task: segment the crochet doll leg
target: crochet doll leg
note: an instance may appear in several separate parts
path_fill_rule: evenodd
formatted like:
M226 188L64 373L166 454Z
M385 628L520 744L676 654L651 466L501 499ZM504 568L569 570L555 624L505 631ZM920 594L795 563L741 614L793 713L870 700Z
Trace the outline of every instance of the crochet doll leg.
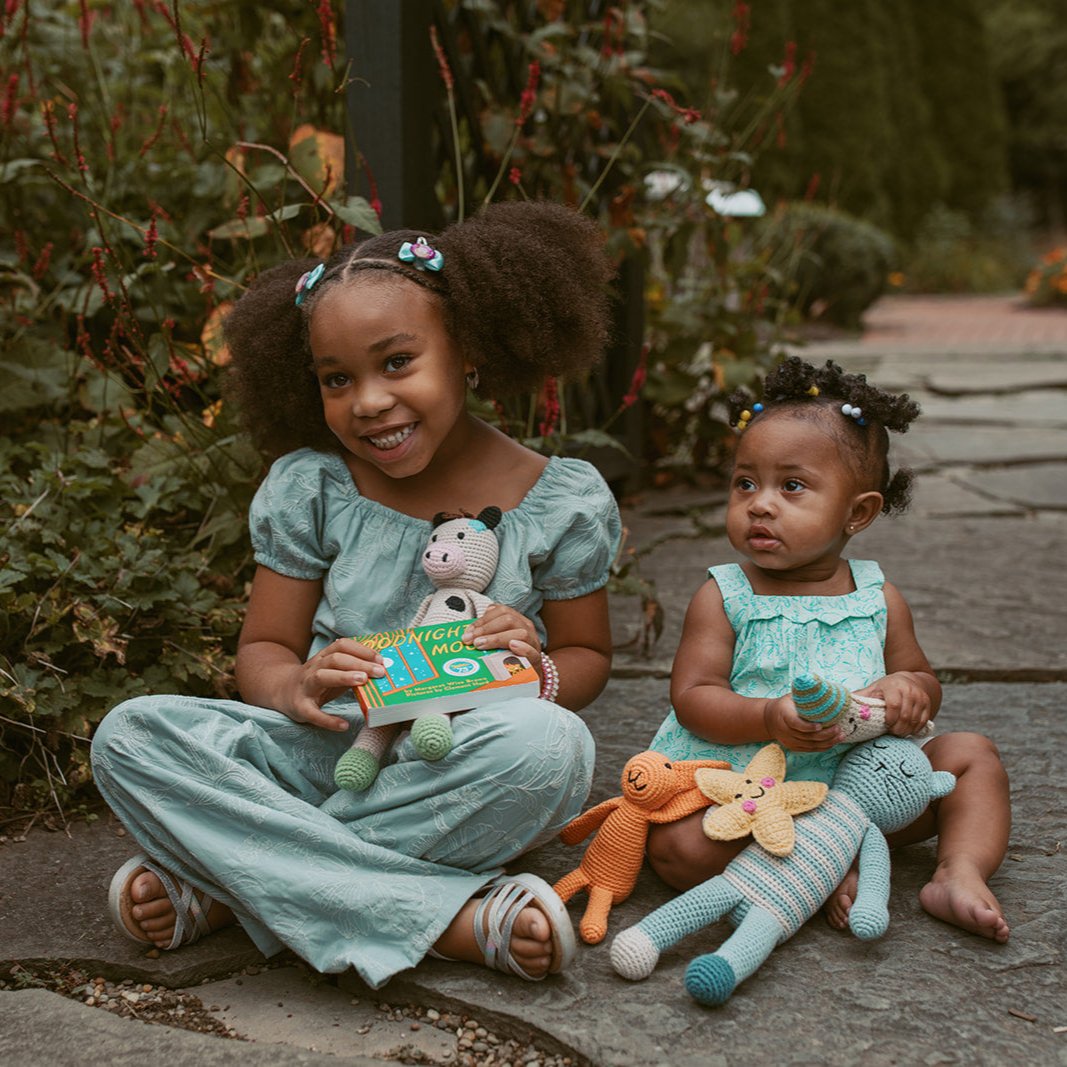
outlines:
M592 885L589 890L587 906L579 925L579 931L583 941L589 944L596 944L603 940L607 932L608 918L613 901L613 894L611 889Z
M578 867L563 877L553 886L553 890L559 895L562 901L567 902L577 893L587 888L590 884L589 876L584 872L582 868Z
M706 1005L721 1005L729 998L737 985L756 971L783 938L783 927L770 913L753 905L732 934L716 952L695 958L686 969L685 988L699 1002Z
M400 728L395 725L376 727L363 726L351 748L341 756L335 767L334 777L338 788L362 792L369 788L377 777L383 755Z
M453 744L453 734L449 716L442 714L427 714L415 719L411 728L411 737L414 748L422 759L433 762L442 758L451 751Z
M647 916L635 926L621 932L612 942L610 953L613 968L622 976L634 980L647 977L655 967L661 951L721 918L742 900L739 892L720 876L716 876L667 903Z

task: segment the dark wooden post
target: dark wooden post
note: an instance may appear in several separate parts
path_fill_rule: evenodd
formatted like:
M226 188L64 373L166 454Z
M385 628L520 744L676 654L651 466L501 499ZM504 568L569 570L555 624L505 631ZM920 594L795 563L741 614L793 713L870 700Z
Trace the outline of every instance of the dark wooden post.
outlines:
M434 111L443 92L430 39L430 28L433 18L433 0L347 0L345 18L346 49L351 62L347 98L349 137L346 154L349 188L369 198L375 189L382 206L382 224L385 229L404 227L438 230L443 218L435 196Z

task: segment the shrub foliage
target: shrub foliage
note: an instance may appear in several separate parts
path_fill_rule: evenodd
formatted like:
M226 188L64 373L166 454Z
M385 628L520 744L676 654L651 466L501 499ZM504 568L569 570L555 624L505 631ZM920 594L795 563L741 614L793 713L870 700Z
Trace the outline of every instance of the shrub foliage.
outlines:
M0 611L0 803L22 810L68 805L88 779L87 738L107 708L128 695L152 691L235 695L230 670L251 564L245 528L247 505L263 471L224 400L225 353L219 323L254 273L293 253L324 255L339 243L379 229L375 205L345 190L343 86L353 76L340 53L339 3L286 0L258 6L231 0L68 0L42 5L10 0L0 13L0 55L8 75L0 120L0 405L4 427L0 442ZM653 459L713 464L722 452L724 392L755 375L770 357L777 308L770 295L778 265L739 221L717 216L705 203L707 180L747 181L750 130L787 105L798 84L764 70L770 88L744 120L724 122L722 108L689 109L675 83L651 61L658 2L519 4L456 0L441 9L464 12L523 62L525 79L488 81L462 63L449 73L479 116L478 129L460 115L453 143L440 146L438 191L447 211L456 207L455 152L484 155L483 176L468 198L543 195L582 205L601 219L617 256L647 263L650 309L642 357L617 389L614 418L647 404L654 415ZM609 439L577 406L568 413L549 388L518 414L503 412L511 430L548 450ZM652 192L651 174L677 176L670 192ZM619 581L635 586L631 551L620 567ZM717 48L728 57L728 23Z

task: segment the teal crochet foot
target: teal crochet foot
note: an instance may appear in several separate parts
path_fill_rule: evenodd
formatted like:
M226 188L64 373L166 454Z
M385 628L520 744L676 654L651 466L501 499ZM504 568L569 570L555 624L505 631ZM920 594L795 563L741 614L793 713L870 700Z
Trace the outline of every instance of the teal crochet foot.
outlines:
M357 792L365 791L374 783L379 771L379 761L371 752L357 748L352 748L341 757L335 767L335 782L339 788Z
M695 958L688 966L685 976L685 987L692 997L700 1003L711 1006L721 1005L727 1001L736 987L737 982L734 970L726 960L714 954L709 954Z
M417 754L423 759L429 761L439 760L450 752L453 744L453 737L449 717L439 714L421 716L413 722L411 729L411 738Z

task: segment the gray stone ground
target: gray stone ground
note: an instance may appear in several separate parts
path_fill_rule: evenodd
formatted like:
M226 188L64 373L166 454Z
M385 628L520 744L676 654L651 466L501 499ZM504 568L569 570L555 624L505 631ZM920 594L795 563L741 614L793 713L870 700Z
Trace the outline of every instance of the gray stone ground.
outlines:
M537 1039L543 1047L592 1064L911 1064L1067 1063L1067 861L1067 816L1059 757L1067 748L1067 567L1067 313L1039 319L1028 341L1025 313L1004 305L1014 335L992 344L988 301L981 306L981 335L973 336L979 307L960 300L922 309L920 333L910 332L907 300L879 304L864 340L809 347L808 358L833 356L881 384L907 389L923 403L925 418L901 442L897 455L921 472L915 506L906 517L881 520L854 545L856 555L876 558L910 601L920 640L946 684L939 729L979 730L997 741L1012 779L1014 826L1008 858L992 882L1013 927L1008 946L993 945L929 918L916 901L935 859L932 843L895 853L890 932L867 945L814 920L781 948L723 1009L699 1008L680 983L687 960L722 940L729 929L720 923L667 952L651 979L633 985L613 975L604 945L582 948L568 974L533 986L473 967L429 960L374 995L349 975L338 984L313 982L297 967L230 978L263 961L240 931L227 931L153 961L112 930L104 912L109 875L131 849L117 824L107 820L0 846L0 975L17 962L72 961L90 973L194 989L230 1009L219 1015L256 1045L126 1021L39 990L0 993L0 1060L14 1065L149 1062L224 1064L368 1063L395 1056L412 1035L359 1025L374 998L468 1012L499 1033ZM631 540L666 612L663 638L650 656L620 650L610 684L585 715L598 740L598 772L590 804L618 793L618 774L627 758L646 744L666 709L668 672L686 604L710 564L734 558L721 532L722 500L713 492L650 492L625 509ZM645 870L632 897L613 911L610 936L669 898L667 889ZM552 880L576 865L582 850L556 844L541 849L523 864ZM637 600L617 597L611 606L617 641L637 633ZM421 1062L447 1063L456 1046L438 1034L422 1034ZM577 920L583 896L570 906Z

